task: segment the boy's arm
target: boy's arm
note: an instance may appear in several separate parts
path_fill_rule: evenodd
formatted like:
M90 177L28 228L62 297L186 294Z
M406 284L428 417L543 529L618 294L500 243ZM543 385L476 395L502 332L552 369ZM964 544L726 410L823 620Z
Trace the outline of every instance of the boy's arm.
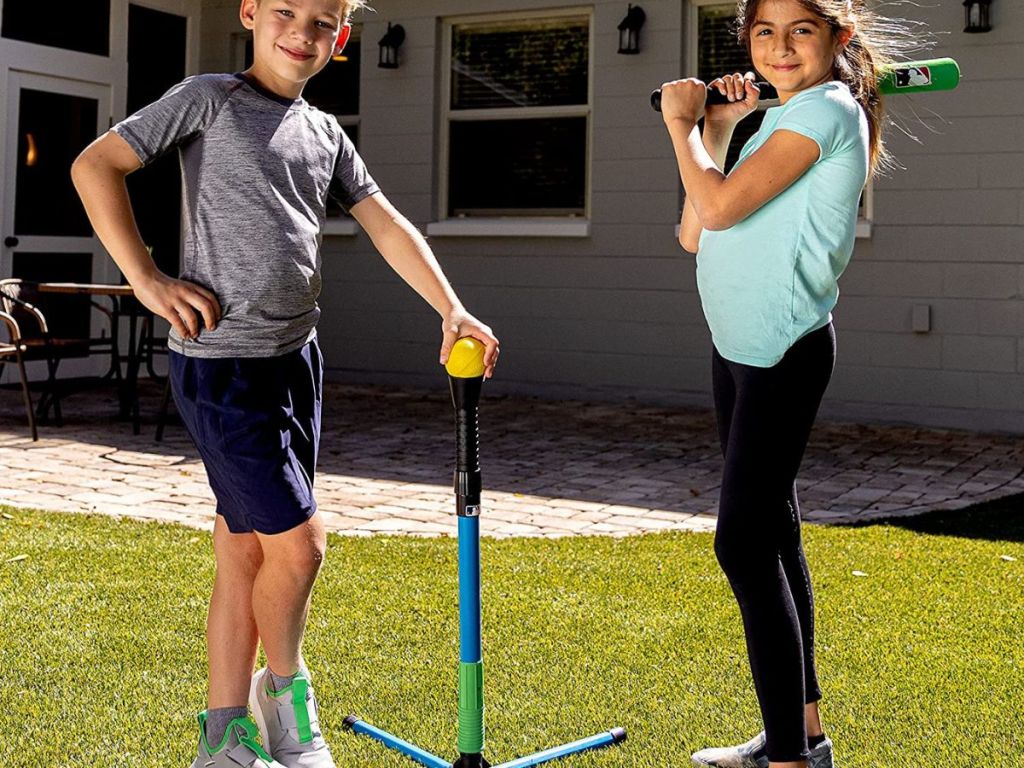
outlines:
M215 295L201 286L169 277L158 270L139 233L125 183L125 176L141 167L140 161L128 143L114 132L108 132L89 145L74 162L71 169L71 176L96 234L135 291L136 297L150 310L167 320L183 339L195 338L200 330L197 312L201 314L206 328L213 331L220 318L221 309Z
M499 343L489 328L467 312L457 297L423 236L381 193L375 193L351 207L351 213L370 237L374 245L388 263L442 318L443 341L440 352L440 363L445 364L455 340L461 337L472 336L485 344L485 378L491 377L499 352Z

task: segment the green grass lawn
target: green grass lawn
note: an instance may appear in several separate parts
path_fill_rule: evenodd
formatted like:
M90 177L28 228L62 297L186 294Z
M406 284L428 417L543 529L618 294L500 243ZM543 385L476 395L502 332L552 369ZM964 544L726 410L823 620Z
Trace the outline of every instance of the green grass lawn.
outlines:
M578 768L687 766L691 750L747 738L760 728L736 607L704 533L613 538L484 541L484 632L489 756L494 763L621 724L630 731L626 745L565 760ZM210 536L185 528L7 509L0 523L0 763L7 768L186 767L194 755L194 713L204 705L204 619L213 574ZM1007 511L1001 524L979 515L974 535L959 522L905 523L900 527L807 527L806 545L817 589L820 673L826 696L822 709L841 767L1024 766L1024 550L1020 512ZM453 756L456 733L457 593L455 541L400 538L350 539L332 536L308 631L306 652L320 695L323 725L340 767L413 765L341 727L350 711L444 756Z

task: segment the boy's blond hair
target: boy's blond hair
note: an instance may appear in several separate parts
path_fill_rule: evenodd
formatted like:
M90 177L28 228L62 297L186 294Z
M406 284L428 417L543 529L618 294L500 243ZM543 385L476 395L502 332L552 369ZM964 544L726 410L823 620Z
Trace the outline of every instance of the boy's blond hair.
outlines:
M342 19L348 19L356 10L369 7L370 0L341 0L342 14ZM257 4L260 0L256 0Z
M369 6L369 0L343 0L343 17L348 18L355 11Z

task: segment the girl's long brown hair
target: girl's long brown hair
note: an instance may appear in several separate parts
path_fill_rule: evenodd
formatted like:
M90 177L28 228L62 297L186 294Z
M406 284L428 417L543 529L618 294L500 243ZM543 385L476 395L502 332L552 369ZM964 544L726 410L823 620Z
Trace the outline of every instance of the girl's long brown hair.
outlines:
M913 34L906 21L886 19L867 7L865 0L795 0L802 6L819 18L831 29L834 37L843 29L852 27L854 32L848 43L836 58L834 64L834 77L847 85L853 97L863 108L869 124L870 169L873 176L879 169L888 169L892 164L892 159L885 146L883 134L885 107L879 87L880 73L883 67L912 51L929 47L929 41ZM737 31L740 42L750 51L751 28L758 17L758 9L767 0L737 0Z

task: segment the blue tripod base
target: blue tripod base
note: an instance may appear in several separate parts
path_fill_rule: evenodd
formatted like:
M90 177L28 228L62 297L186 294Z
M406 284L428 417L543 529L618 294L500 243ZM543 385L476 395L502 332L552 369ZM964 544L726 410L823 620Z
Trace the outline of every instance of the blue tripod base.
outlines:
M453 764L385 731L377 728L352 715L345 719L345 725L356 733L376 739L385 745L430 768L459 768L471 766L475 768L489 768L489 764L481 757L464 755ZM493 768L527 768L592 749L609 746L626 740L626 731L622 728L615 728L598 734L563 745L545 750L498 765Z

